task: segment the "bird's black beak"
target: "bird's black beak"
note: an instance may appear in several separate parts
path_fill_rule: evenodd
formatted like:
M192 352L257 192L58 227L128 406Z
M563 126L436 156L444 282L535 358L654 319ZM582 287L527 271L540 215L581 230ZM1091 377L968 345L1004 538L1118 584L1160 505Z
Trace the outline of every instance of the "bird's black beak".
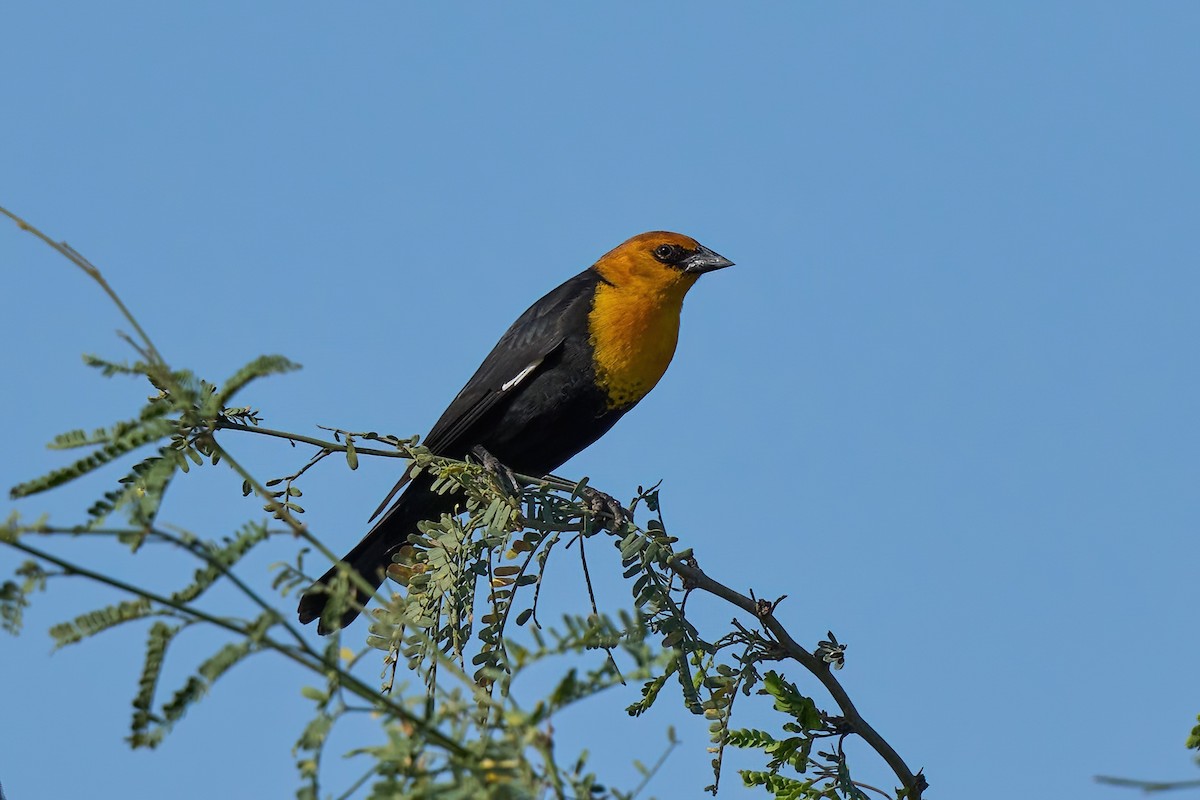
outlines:
M679 262L685 273L696 274L702 274L731 266L735 263L701 245L694 253Z

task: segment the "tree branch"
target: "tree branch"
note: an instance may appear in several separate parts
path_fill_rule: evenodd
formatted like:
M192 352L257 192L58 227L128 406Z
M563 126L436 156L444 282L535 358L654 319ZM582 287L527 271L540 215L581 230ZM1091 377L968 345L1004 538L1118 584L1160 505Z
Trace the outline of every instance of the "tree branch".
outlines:
M774 605L752 599L711 578L697 566L681 559L671 559L669 567L692 586L727 601L756 617L775 638L788 657L802 665L820 681L840 708L847 726L877 752L893 771L913 800L920 800L928 782L919 770L915 775L895 750L859 713L843 686L833 675L829 665L798 644L774 615Z
M213 427L217 430L228 429L285 439L294 443L299 442L317 447L330 452L344 452L348 449L345 445L303 435L261 427L246 425L221 418ZM395 450L386 450L360 447L356 445L354 449L358 454L394 458L409 458L405 453Z

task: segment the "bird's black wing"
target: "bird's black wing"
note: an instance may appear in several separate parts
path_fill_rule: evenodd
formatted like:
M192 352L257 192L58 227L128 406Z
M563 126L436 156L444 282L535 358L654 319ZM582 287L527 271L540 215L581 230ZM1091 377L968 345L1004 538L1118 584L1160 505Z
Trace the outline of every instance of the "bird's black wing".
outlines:
M577 319L589 310L597 283L601 280L600 275L590 268L567 281L537 301L519 317L500 339L481 365L433 426L423 443L434 453L458 458L465 455L467 449L475 444L471 439L472 428L486 413L519 391L554 355L570 333L579 334ZM380 513L411 478L407 471L373 515L372 519Z

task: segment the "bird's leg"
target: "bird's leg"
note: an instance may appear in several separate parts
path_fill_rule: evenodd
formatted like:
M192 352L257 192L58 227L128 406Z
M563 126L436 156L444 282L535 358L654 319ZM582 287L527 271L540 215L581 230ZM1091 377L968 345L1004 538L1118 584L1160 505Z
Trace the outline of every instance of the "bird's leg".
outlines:
M632 521L631 513L626 509L612 496L589 486L584 486L580 495L590 511L603 528L615 533Z
M483 468L496 477L505 491L510 495L519 496L523 485L517 478L514 472L501 462L481 445L477 445L471 448L471 454L478 458Z

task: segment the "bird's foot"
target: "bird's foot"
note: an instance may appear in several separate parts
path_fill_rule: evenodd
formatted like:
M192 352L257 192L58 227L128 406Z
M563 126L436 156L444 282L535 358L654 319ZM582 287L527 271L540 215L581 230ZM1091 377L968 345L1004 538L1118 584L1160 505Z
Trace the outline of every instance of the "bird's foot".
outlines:
M514 472L505 465L481 445L477 445L471 449L471 454L478 458L483 468L497 478L505 492L516 497L521 492L522 484L517 478Z
M612 496L589 486L585 486L579 495L593 516L603 529L616 532L632 522L632 514L625 508Z

